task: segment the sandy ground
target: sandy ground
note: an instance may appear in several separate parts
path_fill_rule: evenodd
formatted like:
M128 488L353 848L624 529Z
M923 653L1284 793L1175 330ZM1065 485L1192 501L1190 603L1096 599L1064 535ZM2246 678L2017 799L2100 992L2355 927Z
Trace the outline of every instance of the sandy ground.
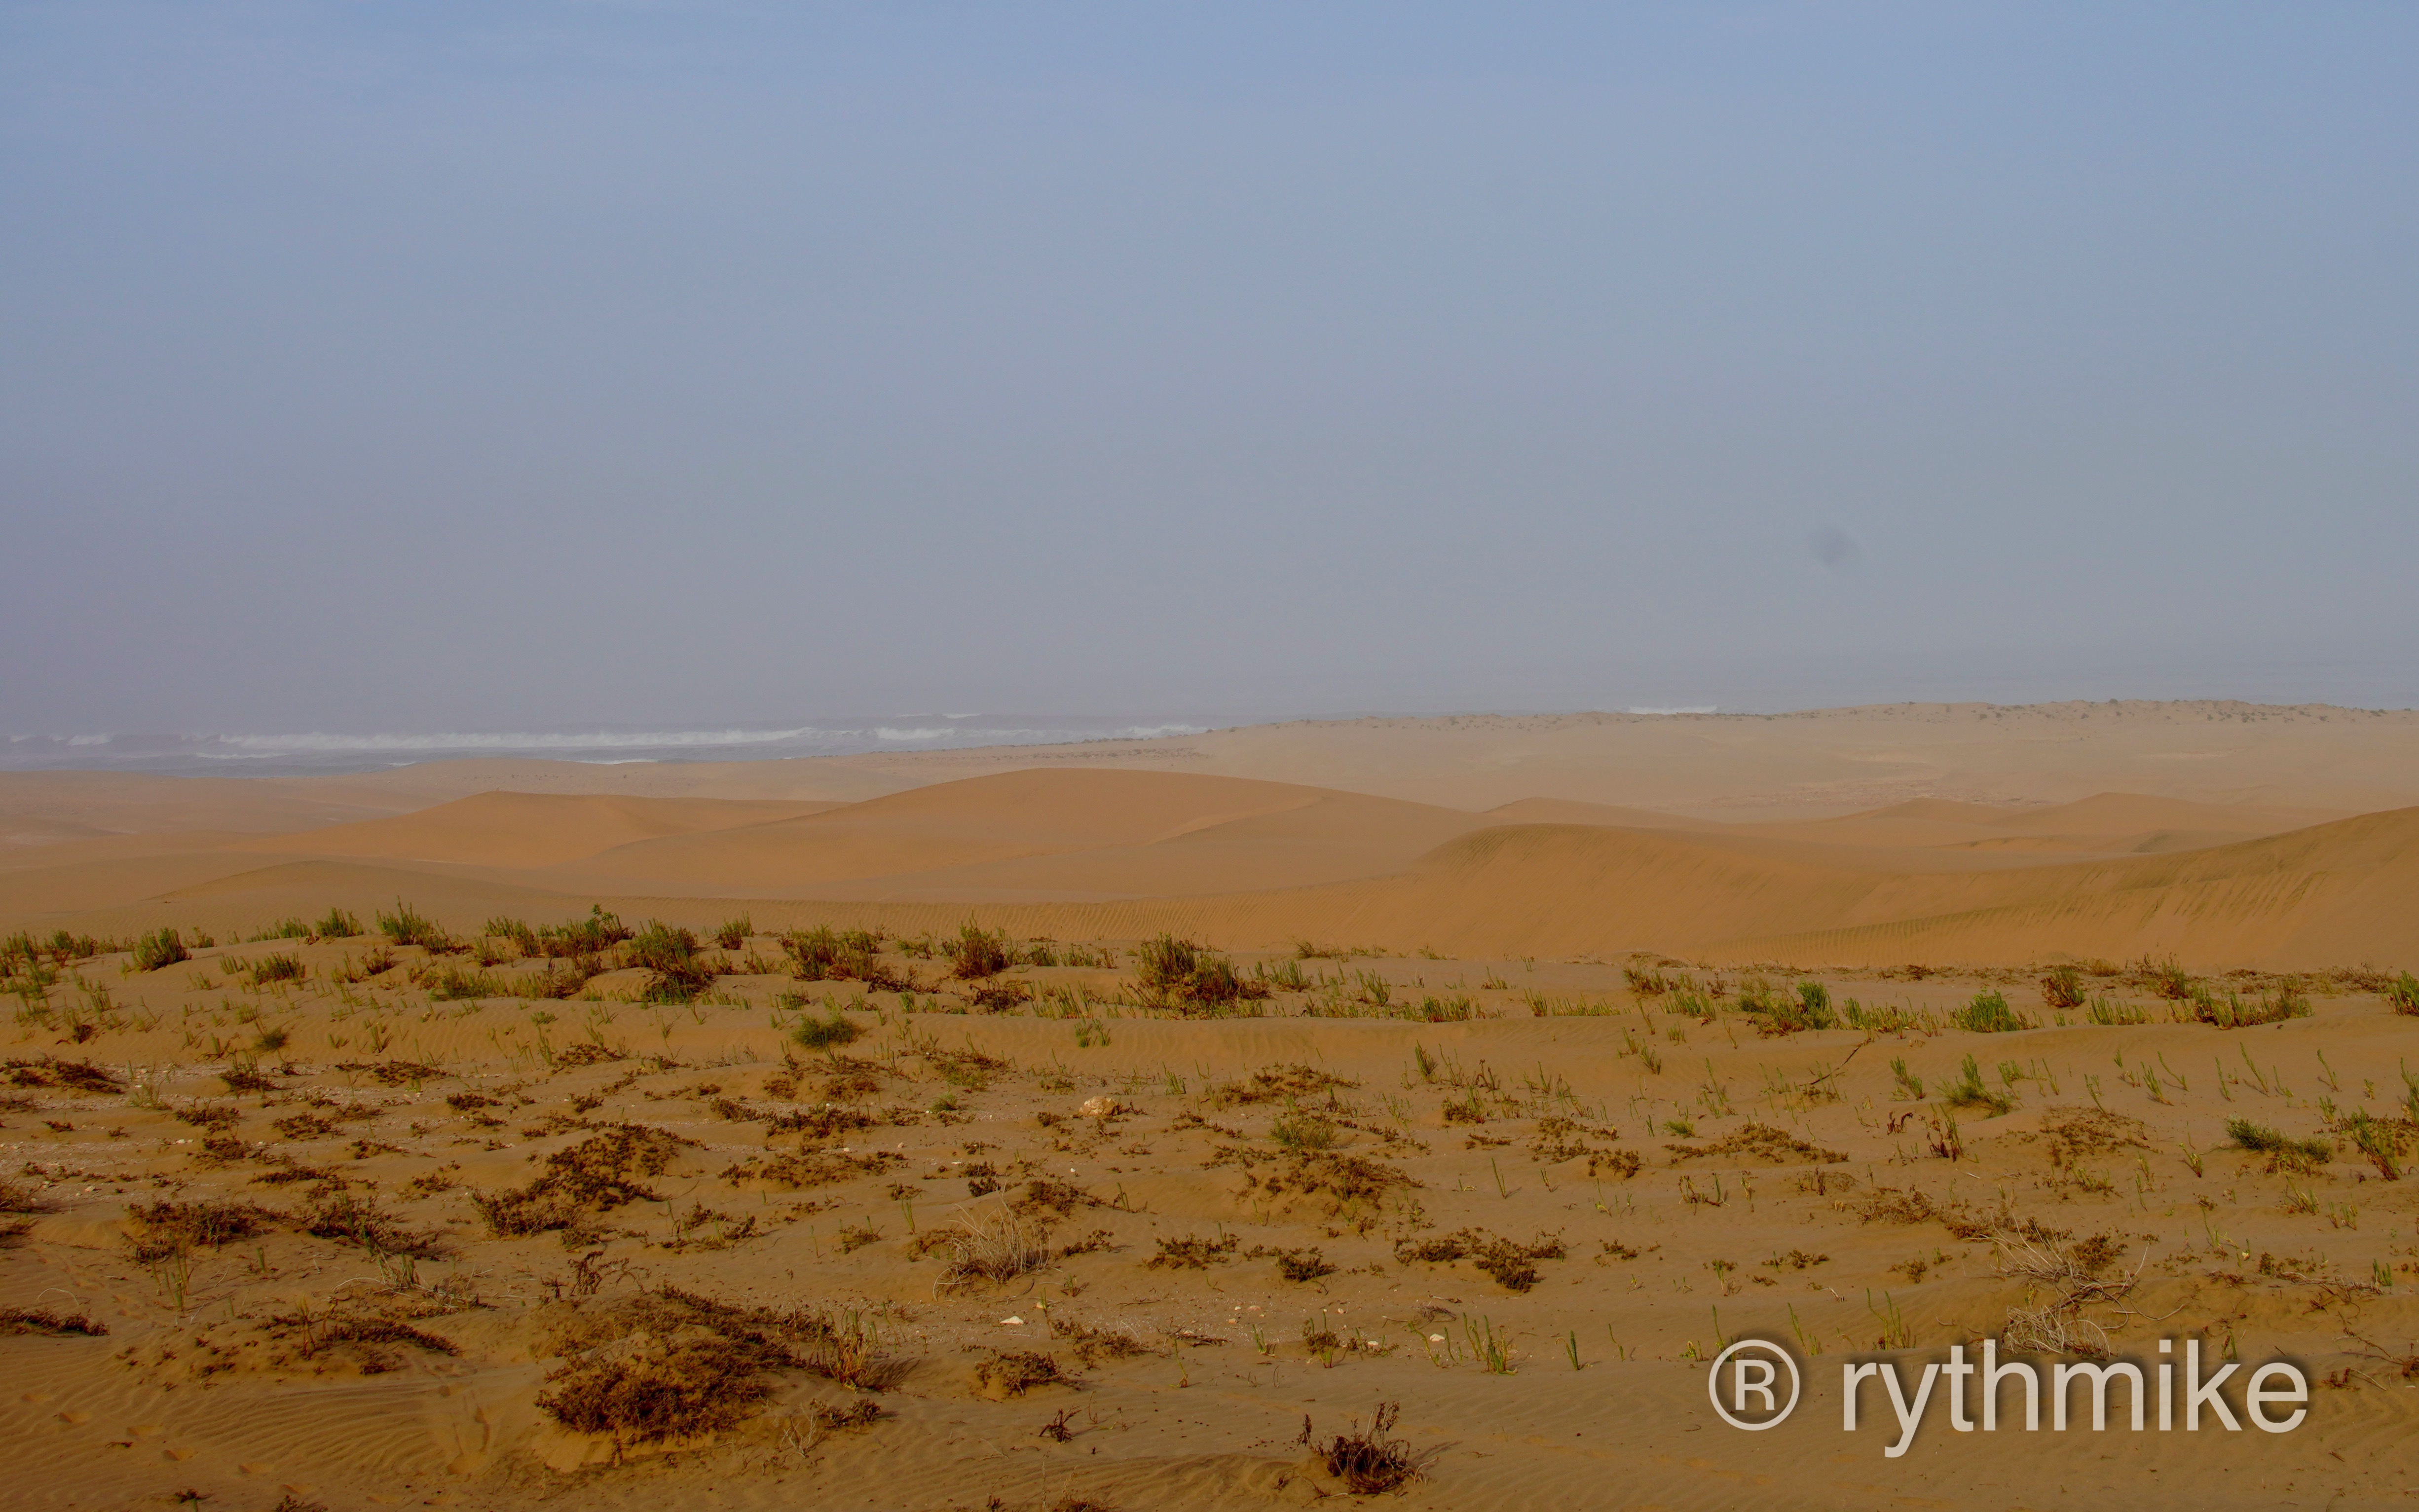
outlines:
M461 764L300 784L41 775L0 780L0 929L22 930L0 1092L1 1422L25 1452L0 1503L28 1506L680 1505L1249 1507L1351 1495L1317 1449L1399 1403L1387 1434L1418 1468L1383 1504L1425 1506L2372 1506L2407 1496L2419 1244L2403 1162L2419 1156L2406 967L2419 962L2411 716L2095 704L2047 710L1902 709L1750 720L1463 720L1277 727L1141 746L682 770ZM1938 1396L1903 1458L1878 1386L1841 1429L1840 1365L1888 1360L1912 1380L1957 1343L2156 1363L2159 1338L2246 1365L2288 1357L2314 1386L2290 1433L2107 1429L1953 1431ZM1787 1423L1750 1436L1713 1414L1706 1360L1746 1335L1785 1343L1809 1383ZM1222 950L1248 996L1216 970L1156 980L1146 940L1165 931ZM123 947L165 926L186 956L145 970ZM644 935L580 937L599 904ZM1010 958L951 951L972 925Z

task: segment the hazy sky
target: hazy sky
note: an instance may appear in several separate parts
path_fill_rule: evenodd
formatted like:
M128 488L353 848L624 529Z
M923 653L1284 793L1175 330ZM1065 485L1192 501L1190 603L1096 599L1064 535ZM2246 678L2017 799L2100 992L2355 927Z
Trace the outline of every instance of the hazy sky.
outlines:
M2179 694L2419 702L2419 10L2406 5L1302 4L110 3L0 6L0 732L536 728L931 710L1281 713Z

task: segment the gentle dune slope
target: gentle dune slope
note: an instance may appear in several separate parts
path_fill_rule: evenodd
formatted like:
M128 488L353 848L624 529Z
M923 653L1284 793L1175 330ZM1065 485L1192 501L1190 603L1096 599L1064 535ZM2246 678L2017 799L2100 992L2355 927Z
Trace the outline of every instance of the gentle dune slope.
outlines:
M2347 816L2343 810L2208 803L2128 793L2103 793L2065 804L2011 809L1925 799L1829 819L1734 826L1736 832L1862 847L1955 847L2019 853L2085 853L2117 855L2217 845L2306 826Z
M2419 960L2407 909L2419 841L2404 810L2349 820L2341 804L2378 781L2411 720L2335 711L2233 711L2216 705L2092 706L2003 711L1942 706L1764 719L1642 720L1615 716L1287 726L1085 750L948 752L866 770L809 762L655 774L614 767L531 792L450 793L478 763L287 785L48 774L0 779L0 815L28 826L0 853L0 926L116 933L163 923L243 931L336 903L360 911L407 898L471 924L494 911L552 913L598 901L636 917L890 922L910 930L952 926L972 913L1026 933L1129 938L1167 928L1244 949L1305 938L1471 954L1600 955L1633 949L1829 962L2022 963L2056 956L2178 952L2196 966L2302 966ZM1328 766L1364 791L1147 766L1285 764ZM1410 801L1366 789L1491 793L1515 780L1540 784L1485 811ZM2075 782L2122 768L2180 776L2148 793ZM817 787L894 790L843 805L794 795ZM401 815L371 810L433 794L443 799ZM1689 802L1734 814L1728 823L1669 810ZM2318 775L2303 782L2279 764L2297 755ZM1931 795L1887 796L1911 782L1934 785Z
M259 781L189 779L77 771L0 773L0 846L35 845L109 835L199 830L265 833L291 830L393 813L422 804L366 790L339 790L334 794L300 791Z
M173 918L194 918L219 927L256 925L289 917L311 917L335 903L366 919L400 900L408 900L416 909L470 930L495 914L529 915L548 919L585 912L589 900L496 879L495 875L402 870L388 865L342 859L307 859L284 862L197 881L161 895L162 908L121 907L100 916L94 928L117 929L153 914Z
M2239 966L2419 960L2419 809L2404 809L2191 853L2006 873L1935 887L1928 898L1909 890L1875 898L1868 918L1829 932L1736 938L1727 943L1733 950L1812 953L1841 961L2032 960L2061 952L2119 958L2142 952Z
M1569 824L1620 827L1708 831L1722 827L1718 822L1648 810L1560 798L1531 797L1502 804L1487 810L1489 816L1514 824Z
M795 818L839 806L826 803L690 798L677 799L581 795L546 795L496 792L477 795L405 815L252 840L236 848L261 853L438 861L503 868L547 866L644 841Z
M983 777L916 790L799 819L626 845L547 875L548 885L765 895L892 897L1132 896L1291 886L1394 870L1454 834L1490 823L1483 816L1276 783L1154 773L1040 770Z
M64 843L59 867L0 869L0 904L33 921L68 915L100 929L223 918L241 927L338 902L360 910L407 897L469 924L493 911L549 913L595 898L629 912L713 921L707 899L744 903L761 918L861 918L910 929L948 927L971 913L1026 933L1131 937L1167 929L1245 949L1306 937L1470 955L1603 956L1641 949L1713 959L1940 964L2176 953L2198 967L2292 967L2419 959L2419 809L2369 815L2194 852L2074 859L1936 845L1831 845L1766 832L1810 826L1714 826L1685 830L1535 824L1286 785L1157 773L1038 771L973 779L807 815L639 841L555 866L464 865L578 841L548 828L569 812L636 824L628 800L513 797L447 806L417 830L391 821L308 840L352 847L363 832L408 852L455 844L450 863L370 856L258 864L291 839L196 846L197 836L157 837L152 854L97 856L94 848L138 840ZM502 818L483 854L472 818ZM2119 795L2096 806L2118 821L2135 817ZM1939 825L1948 819L1881 815L1877 824Z
M2419 957L2419 808L2366 816L2187 855L1985 872L1891 874L1810 865L1680 837L1564 826L1524 826L1474 834L1442 845L1409 875L1352 887L1310 890L1282 899L1232 900L1231 932L1257 944L1285 918L1294 930L1471 954L1601 954L1643 948L1730 959L1778 958L1860 964L1903 961L2035 961L2065 953L2121 957L2149 951L2215 965L2306 966Z
M923 782L1051 763L1248 777L1379 795L1476 810L1539 796L1669 811L1721 821L1815 819L1928 798L1985 807L2059 804L2111 791L2229 805L2318 807L2337 815L2419 803L2419 711L2267 706L2226 702L2026 704L1903 704L1772 715L1638 716L1620 713L1305 721L1144 742L840 758L830 765L897 782Z

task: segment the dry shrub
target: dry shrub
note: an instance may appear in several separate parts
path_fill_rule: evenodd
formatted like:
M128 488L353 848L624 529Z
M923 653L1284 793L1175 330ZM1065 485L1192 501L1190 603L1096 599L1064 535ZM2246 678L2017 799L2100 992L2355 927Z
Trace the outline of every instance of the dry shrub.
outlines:
M860 1390L880 1391L895 1381L900 1365L881 1350L872 1331L855 1319L838 1319L822 1311L742 1307L670 1287L596 1305L570 1304L546 1350L572 1357L549 1375L536 1405L570 1428L610 1436L624 1443L686 1438L732 1427L746 1417L769 1392L763 1376L775 1370L804 1370Z
M1566 1248L1558 1236L1541 1235L1526 1246L1483 1229L1466 1228L1446 1236L1422 1241L1405 1241L1395 1248L1398 1262L1449 1263L1465 1257L1509 1290L1524 1292L1533 1288L1541 1278L1534 1260L1566 1258Z
M1189 1234L1179 1239L1163 1237L1156 1241L1159 1253L1144 1263L1145 1267L1152 1269L1205 1269L1213 1262L1224 1263L1239 1249L1239 1240L1232 1234L1214 1241Z
M1596 1129L1564 1117L1546 1117L1537 1121L1529 1147L1532 1157L1540 1164L1554 1165L1584 1157L1598 1160L1617 1152L1599 1149L1585 1143L1589 1136L1618 1139L1614 1131Z
M2099 1358L2110 1353L2110 1341L2104 1327L2086 1317L2061 1311L2054 1306L2017 1306L2007 1309L2000 1335L2001 1346L2011 1352L2035 1352Z
M445 1236L437 1232L411 1229L377 1206L375 1196L360 1198L339 1194L327 1197L295 1222L300 1231L314 1237L361 1247L373 1253L432 1258L446 1254Z
M1271 1170L1259 1171L1251 1152L1238 1152L1237 1157L1245 1168L1244 1193L1260 1192L1274 1199L1292 1194L1328 1198L1332 1209L1340 1209L1346 1202L1376 1203L1395 1187L1418 1187L1421 1183L1394 1167L1364 1157L1333 1151L1293 1150L1281 1153Z
M885 1085L879 1077L867 1071L851 1070L825 1079L823 1090L828 1103L848 1103L863 1101L878 1095L884 1090Z
M768 1393L762 1371L790 1363L786 1350L755 1347L709 1334L670 1340L636 1335L607 1350L561 1366L547 1376L534 1404L571 1430L609 1437L622 1444L689 1438L735 1427Z
M403 1366L402 1357L380 1346L406 1345L439 1355L458 1356L462 1350L451 1340L414 1326L404 1319L381 1313L327 1318L314 1316L307 1308L289 1315L272 1315L263 1331L270 1339L287 1347L273 1357L285 1364L326 1359L351 1365L362 1375L385 1374Z
M1125 1334L1093 1328L1053 1312L1047 1320L1053 1336L1068 1340L1078 1358L1086 1367L1096 1367L1104 1360L1127 1359L1158 1352L1150 1347Z
M903 1163L903 1157L888 1151L872 1151L857 1154L816 1149L750 1157L723 1169L719 1179L732 1184L759 1180L779 1190L797 1190L849 1181L883 1174L887 1168Z
M963 1217L961 1232L947 1237L942 1246L948 1255L941 1285L956 1287L981 1281L1004 1283L1047 1265L1052 1257L1047 1245L1028 1235L1012 1210L1001 1208L980 1217Z
M1309 1446L1329 1473L1342 1481L1348 1491L1359 1496L1393 1491L1421 1474L1421 1458L1407 1441L1388 1437L1399 1416L1399 1404L1389 1402L1378 1405L1368 1430L1364 1431L1355 1418L1349 1432L1338 1433L1322 1444L1315 1438L1311 1419L1305 1414L1300 1443Z
M1094 1207L1104 1205L1101 1200L1071 1184L1043 1178L1029 1180L1013 1206L1020 1212L1037 1214L1046 1211L1067 1218L1078 1206Z
M1996 1267L2000 1275L2026 1282L2026 1303L2008 1309L2001 1340L2011 1350L2069 1353L2098 1357L2110 1351L2107 1329L2085 1311L2091 1306L2113 1306L2123 1317L2132 1313L2124 1304L2140 1278L2140 1265L2132 1273L2108 1273L2123 1252L2121 1242L2108 1235L2097 1235L2064 1244L2038 1230L2035 1236L2007 1231L1995 1236L1998 1248Z
M658 1201L663 1199L640 1179L664 1173L677 1150L689 1142L652 1126L625 1123L607 1128L580 1143L549 1155L540 1175L524 1188L472 1198L493 1235L501 1238L572 1228L593 1215L636 1201Z
M1962 1202L1936 1203L1923 1191L1876 1187L1857 1201L1833 1203L1834 1208L1856 1212L1861 1222L1889 1222L1910 1225L1937 1221L1954 1237L1962 1239L1988 1239L2010 1221L2005 1213L1990 1219L1978 1217L1969 1205Z
M1004 932L995 934L968 924L961 927L958 937L948 943L947 949L951 964L951 974L962 980L976 980L994 976L1012 964L1013 953Z
M1281 1277L1288 1282L1308 1283L1334 1273L1338 1267L1325 1260L1321 1250L1316 1246L1306 1248L1278 1249L1260 1247L1251 1252L1249 1257L1272 1257Z
M768 1122L768 1134L800 1133L809 1139L825 1139L872 1127L877 1120L870 1115L855 1109L823 1106L774 1116ZM768 1086L768 1095L783 1095L772 1092Z
M447 1073L439 1066L391 1058L377 1062L347 1062L337 1064L336 1070L361 1076L385 1087L398 1087L443 1078Z
M977 1393L995 1401L1022 1396L1032 1389L1051 1385L1077 1386L1079 1382L1064 1374L1053 1355L1035 1351L995 1351L992 1357L977 1365L974 1375Z
M251 1178L252 1183L274 1186L309 1183L321 1193L332 1193L347 1189L350 1184L346 1178L333 1170L301 1164L281 1155L266 1154L259 1158L268 1168Z
M1256 1071L1248 1080L1230 1082L1206 1090L1203 1101L1213 1108L1225 1109L1240 1105L1291 1101L1326 1094L1331 1105L1335 1104L1334 1088L1358 1088L1359 1083L1302 1065Z
M22 1087L44 1088L82 1094L109 1095L122 1093L126 1088L112 1073L88 1062L62 1061L47 1056L32 1059L11 1058L0 1063L8 1083Z
M816 1405L810 1414L810 1424L818 1436L845 1431L855 1431L871 1427L886 1414L878 1403L869 1398L861 1398L845 1407Z
M1163 1004L1172 999L1183 1008L1215 1011L1242 1000L1269 998L1272 990L1267 981L1240 976L1227 958L1187 940L1163 934L1146 942L1135 952L1138 984L1147 998Z
M1847 1160L1845 1154L1815 1146L1775 1127L1750 1122L1706 1146L1667 1145L1666 1149L1673 1152L1674 1164L1687 1159L1715 1157L1758 1160L1778 1164L1839 1164Z
M1017 980L980 982L965 995L969 1008L991 1012L1012 1011L1031 1000L1033 994L1030 984Z
M2042 1115L2042 1131L2049 1139L2048 1161L2054 1166L2072 1166L2078 1158L2106 1154L2123 1148L2149 1149L2148 1127L2139 1120L2095 1107L2049 1109Z
M228 1199L188 1202L162 1201L130 1206L129 1216L138 1230L127 1242L136 1263L148 1264L199 1248L218 1248L234 1242L253 1238L287 1221L285 1215L254 1204Z
M83 1314L64 1315L53 1311L0 1307L0 1335L20 1335L104 1336L110 1332L106 1325Z

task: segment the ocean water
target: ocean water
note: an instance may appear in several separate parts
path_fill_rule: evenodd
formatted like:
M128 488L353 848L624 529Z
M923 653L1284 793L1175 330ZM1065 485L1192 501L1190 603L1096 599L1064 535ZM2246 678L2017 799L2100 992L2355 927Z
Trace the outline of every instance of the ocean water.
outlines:
M1202 733L1217 724L1100 717L1025 717L939 714L776 724L691 728L633 727L500 732L439 732L34 734L0 738L0 770L80 769L183 775L331 775L467 757L519 757L593 763L756 760L1005 745L1046 745Z

